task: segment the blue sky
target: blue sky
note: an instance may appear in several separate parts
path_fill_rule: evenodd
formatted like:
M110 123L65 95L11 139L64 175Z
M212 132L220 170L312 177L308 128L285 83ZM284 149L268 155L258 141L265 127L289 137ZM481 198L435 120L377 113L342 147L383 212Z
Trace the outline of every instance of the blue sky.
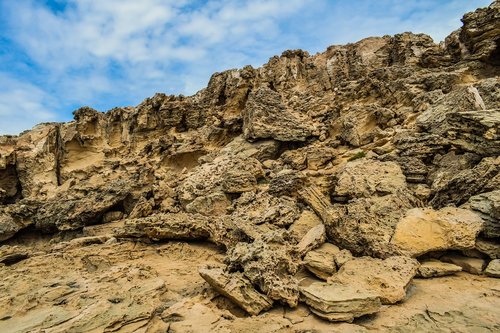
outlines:
M290 0L218 0L214 1L130 0L0 0L0 134L16 134L41 122L72 120L72 110L85 105L104 111L116 106L136 105L156 92L189 95L204 87L212 73L249 64L257 67L284 50L301 48L313 54L325 50L328 45L354 42L367 36L379 36L407 31L428 33L438 42L461 25L460 19L463 13L489 5L490 0L323 0L310 1Z

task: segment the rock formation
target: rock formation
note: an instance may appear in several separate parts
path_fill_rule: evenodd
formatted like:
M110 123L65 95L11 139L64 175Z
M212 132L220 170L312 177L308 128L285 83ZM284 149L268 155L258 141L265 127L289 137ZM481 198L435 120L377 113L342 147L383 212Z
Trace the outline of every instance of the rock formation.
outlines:
M206 88L189 97L157 94L135 107L116 108L102 113L86 106L75 111L72 122L41 124L16 136L0 136L0 332L307 332L313 327L318 332L381 330L403 332L418 330L442 332L470 331L499 332L500 184L500 1L462 17L463 27L449 35L443 43L436 45L428 35L410 33L369 38L347 45L331 47L313 56L302 50L286 51L259 68L248 67L213 74Z

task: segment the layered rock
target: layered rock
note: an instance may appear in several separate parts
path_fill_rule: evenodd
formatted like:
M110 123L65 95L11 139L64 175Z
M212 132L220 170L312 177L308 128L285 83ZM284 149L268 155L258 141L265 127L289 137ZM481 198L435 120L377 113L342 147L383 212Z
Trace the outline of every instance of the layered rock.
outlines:
M437 211L430 209L423 209L417 208L408 210L406 214L397 225L391 241L402 253L411 256L416 257L432 251L460 249L461 250L474 249L476 238L483 227L483 220L474 213L468 210L456 208L447 207Z
M100 298L98 293L81 291L82 298L72 293L74 280L47 296L31 295L16 304L15 281L7 279L1 292L7 310L0 314L0 327L12 332L9 320L29 311L33 299L69 310L25 329L62 331L105 330L186 331L193 317L202 316L204 331L245 331L274 313L248 318L237 307L254 316L275 306L284 308L275 332L291 328L283 312L305 311L300 299L317 315L331 321L346 321L381 310L380 318L392 309L379 306L404 301L416 271L423 277L441 276L458 270L457 265L466 273L496 276L499 253L498 193L500 186L499 100L500 96L498 60L499 2L464 16L463 26L438 46L428 35L407 33L371 38L343 46L333 46L314 56L300 50L286 51L259 68L248 67L213 74L207 87L190 97L156 94L135 107L117 108L102 113L87 106L74 111L74 122L39 125L17 136L0 136L0 241L8 244L0 259L2 266L16 273L16 265L29 268L73 265L82 271L67 275L102 292L122 293L115 285L131 285L125 296L110 296L103 311L91 300ZM188 265L212 260L217 257L217 268L191 268L181 277L196 276L197 286L182 286L175 295L169 294L179 283L166 267L170 260ZM125 265L126 259L134 261L136 248L155 248L154 260ZM11 246L35 236L34 251ZM175 248L164 261L162 249L179 241L192 242ZM200 244L216 248L209 257L194 249ZM100 253L101 249L120 258L116 263ZM75 310L75 303L90 307L82 313ZM303 325L297 331L311 328L310 315ZM113 282L100 288L92 279ZM422 322L411 317L404 328ZM417 288L415 297L432 297ZM466 279L463 273L441 279ZM457 313L451 306L438 313ZM479 317L466 311L469 322ZM310 283L314 276L327 281ZM485 327L499 328L483 319ZM239 326L246 319L252 324ZM428 261L437 257L443 262Z

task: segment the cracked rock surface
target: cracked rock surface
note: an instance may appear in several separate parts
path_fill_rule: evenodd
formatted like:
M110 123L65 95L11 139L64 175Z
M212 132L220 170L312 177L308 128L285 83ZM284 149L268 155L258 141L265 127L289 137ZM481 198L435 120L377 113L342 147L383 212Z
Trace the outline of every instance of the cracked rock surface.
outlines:
M206 87L190 97L156 94L134 107L115 108L103 113L86 106L75 111L71 122L41 124L16 136L0 136L0 332L283 332L428 332L499 332L500 299L500 197L500 69L499 64L500 1L463 16L463 26L438 45L427 35L410 33L368 38L352 44L331 46L315 56L301 50L287 50L257 69L250 66L214 74Z

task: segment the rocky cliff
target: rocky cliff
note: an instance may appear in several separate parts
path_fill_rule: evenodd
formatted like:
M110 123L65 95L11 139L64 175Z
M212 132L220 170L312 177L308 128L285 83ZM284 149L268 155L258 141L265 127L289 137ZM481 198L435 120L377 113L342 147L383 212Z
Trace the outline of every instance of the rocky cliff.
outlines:
M207 87L191 97L156 94L136 107L116 108L103 113L88 107L75 110L73 122L41 124L17 136L0 136L0 332L254 332L411 331L499 331L500 245L500 1L463 16L463 26L436 45L428 35L410 33L368 38L353 44L331 47L315 56L301 50L287 51L257 69L250 67L213 74Z

